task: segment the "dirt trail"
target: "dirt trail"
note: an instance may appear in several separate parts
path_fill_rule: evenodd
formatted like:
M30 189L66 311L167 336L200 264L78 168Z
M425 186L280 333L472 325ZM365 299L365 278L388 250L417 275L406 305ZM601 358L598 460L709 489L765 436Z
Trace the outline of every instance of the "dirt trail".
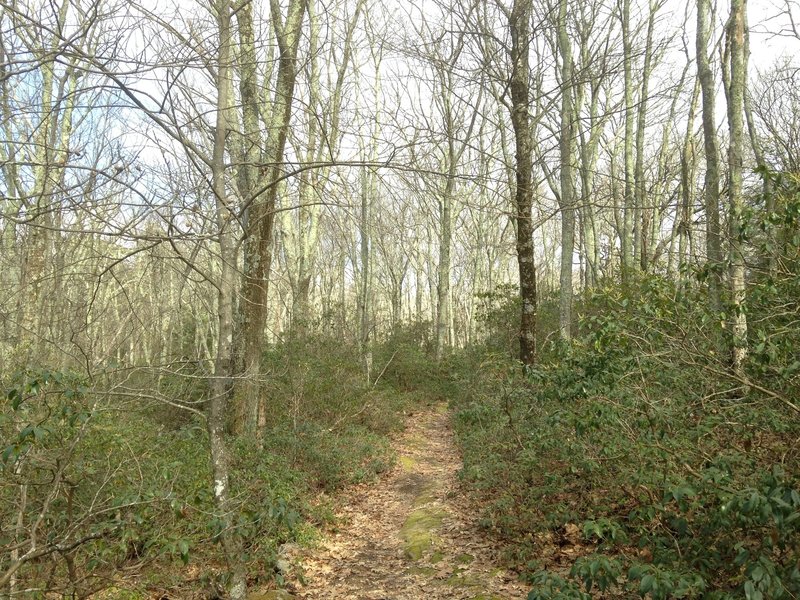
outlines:
M293 560L300 563L306 584L296 583L293 592L297 597L312 600L410 600L435 599L507 600L526 598L526 592L513 575L496 565L496 549L482 538L478 529L474 510L470 510L458 488L456 474L461 465L450 428L447 411L442 406L410 416L406 431L393 443L399 458L396 467L377 483L358 487L349 493L338 516L341 524L337 530L327 534L316 548L304 552Z

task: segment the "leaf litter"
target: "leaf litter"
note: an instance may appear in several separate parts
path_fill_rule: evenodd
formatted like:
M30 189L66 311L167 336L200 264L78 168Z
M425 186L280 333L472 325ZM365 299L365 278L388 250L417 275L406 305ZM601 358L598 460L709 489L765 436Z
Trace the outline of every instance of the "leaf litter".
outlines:
M461 462L451 430L448 411L441 405L409 415L405 431L392 442L398 457L396 465L376 482L354 486L344 494L335 522L313 548L297 549L291 559L294 566L286 584L296 597L311 600L333 599L340 600L508 600L525 598L527 593L515 574L500 566L499 549L482 535L477 522L477 511L460 487L457 477Z

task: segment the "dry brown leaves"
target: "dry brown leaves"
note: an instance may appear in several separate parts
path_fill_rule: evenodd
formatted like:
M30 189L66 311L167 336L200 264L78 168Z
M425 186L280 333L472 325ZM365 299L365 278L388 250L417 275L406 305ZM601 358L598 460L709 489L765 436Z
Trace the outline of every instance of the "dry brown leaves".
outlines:
M473 599L489 600L526 598L526 591L513 574L498 566L498 549L482 536L476 522L476 510L459 488L456 476L461 464L450 427L447 413L442 406L409 416L406 431L393 442L399 458L396 467L374 484L354 487L345 494L338 512L338 527L327 532L316 548L302 551L291 559L298 565L291 586L297 597L308 599L364 600ZM410 555L409 530L415 531L414 515L427 513L437 515L421 534L422 557L415 561Z

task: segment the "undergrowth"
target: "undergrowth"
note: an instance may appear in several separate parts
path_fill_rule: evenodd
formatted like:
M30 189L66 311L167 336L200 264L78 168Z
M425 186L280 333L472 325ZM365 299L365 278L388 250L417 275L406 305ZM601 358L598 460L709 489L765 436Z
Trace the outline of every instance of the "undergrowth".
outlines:
M461 395L454 396L457 431L464 455L463 479L484 498L483 524L506 541L509 557L533 586L529 599L618 597L783 599L800 595L800 448L800 415L790 406L800 390L796 349L800 344L800 335L780 325L796 308L798 278L783 280L781 289L752 293L751 318L762 341L753 351L748 368L748 386L731 374L715 333L717 316L707 312L701 287L679 286L653 275L637 282L635 294L615 287L600 288L581 302L579 333L568 347L547 347L540 364L526 374L498 346L472 352L460 374ZM776 312L772 304L789 296L796 302Z
M205 422L201 416L206 388L196 373L172 372L154 379L145 373L124 375L125 389L159 387L161 398L176 398L198 410L194 413L143 397L113 392L124 388L112 375L105 380L88 381L74 373L29 368L5 379L0 424L3 478L0 487L0 549L29 548L34 534L42 557L28 561L16 572L16 590L25 585L32 599L52 592L82 599L106 588L113 597L143 598L167 592L171 597L217 596L224 588L225 561L219 542L222 524L215 517ZM232 483L235 494L235 526L243 545L250 583L255 587L282 578L279 564L281 544L307 540L316 526L331 518L331 503L324 499L343 486L375 477L393 464L387 435L402 426L402 414L421 400L408 383L418 378L429 362L410 332L399 346L375 348L375 365L383 372L368 382L361 369L355 346L322 334L313 334L286 342L265 352L263 370L271 409L262 440L232 439ZM0 554L0 573L21 553L4 552Z

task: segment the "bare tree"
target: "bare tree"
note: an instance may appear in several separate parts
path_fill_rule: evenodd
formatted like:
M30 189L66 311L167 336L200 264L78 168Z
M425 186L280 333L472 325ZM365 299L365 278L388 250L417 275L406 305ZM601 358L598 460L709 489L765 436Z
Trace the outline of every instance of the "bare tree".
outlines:
M265 183L250 181L250 188L245 191L245 234L242 288L237 323L240 355L238 359L241 375L235 397L234 431L257 435L263 425L267 409L260 387L260 365L265 336L269 279L272 260L275 214L280 182L284 176L284 155L291 121L295 87L298 72L297 57L307 4L306 0L291 0L284 16L278 1L270 1L270 17L279 52L274 96L266 112L265 124L268 134L259 160L264 166ZM247 124L261 112L254 86L243 99L243 106L250 116L245 127L255 127L257 123ZM244 51L243 65L253 70L256 66ZM245 72L242 78L250 80L252 75ZM246 1L242 9L251 5Z
M708 56L709 30L711 20L709 0L699 0L697 4L697 38L696 49L698 76L702 93L702 116L706 166L705 183L706 249L709 272L709 292L712 308L717 312L721 311L720 287L722 279L722 252L721 248L719 207L720 189L719 154L717 140L715 112L715 83Z
M536 361L537 280L533 236L532 208L534 192L532 170L533 161L532 142L532 129L529 111L530 104L529 45L531 38L532 0L514 0L510 9L501 5L506 19L511 41L509 52L510 70L508 85L511 101L509 108L515 138L515 184L514 195L517 255L521 302L520 339L520 359L525 366L532 366Z
M635 167L634 144L634 118L633 45L633 33L631 29L631 0L621 0L620 15L622 26L624 77L625 125L624 142L624 196L623 219L621 234L621 270L623 278L626 278L634 264L635 245L634 241L635 203Z
M747 334L746 293L743 218L744 201L743 194L744 111L747 68L745 42L747 23L747 0L732 0L730 16L726 28L726 53L729 58L729 81L726 87L728 104L728 121L730 136L728 155L730 210L729 222L730 232L730 280L732 299L732 361L734 373L740 377L744 377L744 364L748 354Z
M573 261L575 226L575 210L573 198L574 181L572 173L574 125L573 88L573 64L571 43L568 28L568 0L560 0L558 16L558 45L561 63L561 89L560 138L559 142L560 152L560 177L561 237L561 256L559 310L559 330L561 339L568 342L571 338L571 311L573 296Z

